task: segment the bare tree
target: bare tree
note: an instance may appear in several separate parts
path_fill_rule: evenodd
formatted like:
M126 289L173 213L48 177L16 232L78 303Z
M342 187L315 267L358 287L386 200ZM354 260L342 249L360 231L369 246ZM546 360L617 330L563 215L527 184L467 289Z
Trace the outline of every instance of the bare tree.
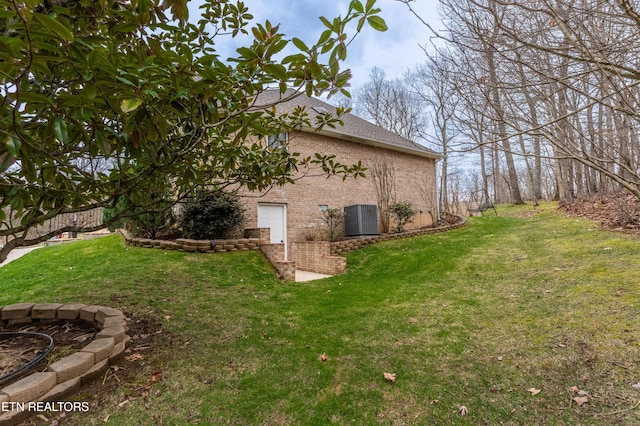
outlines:
M369 80L365 85L355 91L355 112L362 117L373 122L386 129L410 140L415 141L422 137L426 127L425 106L422 100L411 91L402 80L397 79L391 80L386 79L384 71L379 68L375 68L371 71Z
M449 157L451 153L451 144L457 133L452 123L455 114L459 99L456 92L452 77L450 61L445 52L434 55L427 55L427 60L425 64L419 67L413 72L407 75L406 80L410 86L429 108L429 115L435 134L425 136L426 140L437 146L442 155L439 188L439 205L440 211L450 212L448 180L449 170Z
M447 29L435 35L457 52L467 70L485 70L486 101L478 104L474 113L483 114L493 132L482 132L491 139L483 143L487 146L500 146L512 198L517 199L514 171L524 170L532 183L533 198L543 195L543 177L548 173L542 168L552 166L557 189L556 194L561 202L570 202L576 194L585 194L622 187L640 197L640 150L638 136L640 122L640 70L637 59L640 55L640 15L637 4L628 0L594 1L589 0L440 0ZM470 84L464 84L464 80L478 80L477 72L470 72L459 86L469 92ZM510 161L512 156L520 156L523 160ZM411 8L411 0L398 0L406 4Z
M390 208L396 199L395 169L391 161L386 157L381 155L373 160L370 169L370 174L374 184L380 216L382 231L384 233L388 233L390 228L390 217L391 213Z

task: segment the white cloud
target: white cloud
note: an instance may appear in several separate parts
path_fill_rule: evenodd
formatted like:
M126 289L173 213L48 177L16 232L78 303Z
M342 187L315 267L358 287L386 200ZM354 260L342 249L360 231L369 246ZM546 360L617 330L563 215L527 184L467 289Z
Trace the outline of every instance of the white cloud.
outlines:
M401 77L404 72L424 62L425 56L420 46L428 45L430 34L427 28L414 16L409 11L406 5L394 0L378 0L377 6L383 10L381 14L390 29L382 34L366 27L349 48L347 60L343 67L353 69L352 87L356 87L365 83L372 68L377 66L384 69L389 78ZM319 15L331 18L346 13L350 0L329 1L325 0L243 0L254 18L254 23L263 23L267 19L273 24L281 24L280 30L290 37L297 37L309 43L314 42L324 28L318 19ZM435 27L440 26L437 12L438 1L434 0L417 0L411 4L420 17ZM230 43L217 45L222 57L232 56L235 49L243 44L242 40L226 40ZM200 0L191 1L192 18L196 15L197 5L202 4Z
M374 66L383 69L389 78L401 77L404 72L424 62L425 54L421 46L430 47L429 39L431 35L428 29L411 13L405 5L394 0L380 0L379 5L382 9L382 15L386 21L389 28L385 33L370 31L363 34L361 39L357 40L356 44L348 59L347 64L354 72L354 85L359 85L367 80L370 71ZM411 4L420 17L437 28L440 22L437 12L437 1L418 1Z

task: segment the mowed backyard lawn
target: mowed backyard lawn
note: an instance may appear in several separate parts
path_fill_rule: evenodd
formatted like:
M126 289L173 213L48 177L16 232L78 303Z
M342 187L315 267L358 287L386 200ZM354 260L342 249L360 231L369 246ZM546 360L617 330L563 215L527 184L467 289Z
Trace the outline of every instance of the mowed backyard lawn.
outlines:
M85 391L77 397L92 402L90 411L59 419L61 424L168 425L192 424L281 425L371 424L464 425L617 425L640 425L640 239L601 230L590 221L565 217L553 204L545 204L535 213L531 207L501 207L498 215L470 219L467 227L447 233L381 243L348 255L348 272L337 277L306 283L278 282L270 266L259 253L195 254L126 247L119 236L36 250L0 269L0 306L20 302L77 302L122 308L133 319L155 319L162 329L152 348L138 350L116 390L100 397ZM395 382L385 380L384 373L395 374ZM116 379L106 374L105 385Z

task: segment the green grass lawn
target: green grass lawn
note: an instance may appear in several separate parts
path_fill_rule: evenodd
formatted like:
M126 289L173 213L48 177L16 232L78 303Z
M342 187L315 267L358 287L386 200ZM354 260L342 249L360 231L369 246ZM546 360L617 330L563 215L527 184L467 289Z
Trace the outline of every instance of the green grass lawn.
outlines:
M36 250L0 269L0 305L22 302L76 302L121 307L132 317L154 317L170 337L144 356L137 371L101 406L66 420L64 424L150 424L323 425L328 424L511 425L640 425L640 390L632 386L640 381L640 241L633 237L602 231L589 221L563 217L551 203L534 213L531 207L501 207L499 214L470 219L468 227L451 232L377 244L348 255L348 272L332 278L306 283L278 282L270 266L259 253L195 254L126 247L118 236ZM130 398L156 372L161 373L145 397ZM581 396L570 389L574 386L587 393L588 402L580 406L572 398ZM384 372L397 374L395 384L384 380ZM461 416L461 405L469 412Z

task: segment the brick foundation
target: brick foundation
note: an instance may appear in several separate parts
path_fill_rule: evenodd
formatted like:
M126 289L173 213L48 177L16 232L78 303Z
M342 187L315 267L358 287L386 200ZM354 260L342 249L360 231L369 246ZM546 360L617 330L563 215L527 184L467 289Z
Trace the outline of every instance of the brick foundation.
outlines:
M296 263L293 261L285 261L285 245L281 242L276 244L262 244L260 248L262 252L278 272L284 281L295 281L295 277Z
M331 249L329 241L306 241L304 242L294 242L291 249L292 257L296 264L297 269L321 274L334 275L340 274L346 270L346 258L339 256L334 256L330 254Z

